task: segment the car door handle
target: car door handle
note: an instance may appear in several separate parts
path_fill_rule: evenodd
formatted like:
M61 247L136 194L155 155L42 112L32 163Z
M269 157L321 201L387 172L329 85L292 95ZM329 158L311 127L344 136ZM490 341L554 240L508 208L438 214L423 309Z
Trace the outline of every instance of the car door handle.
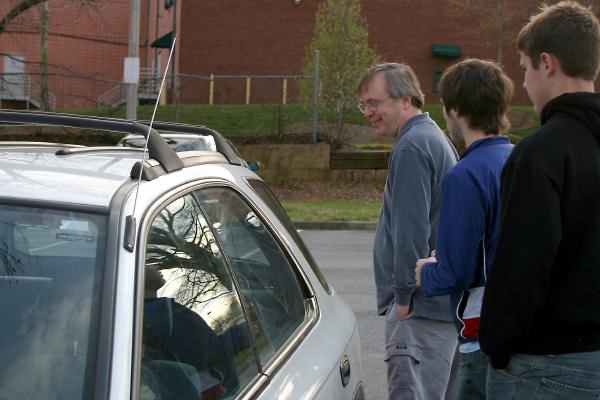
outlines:
M340 371L343 388L347 386L350 380L351 371L350 362L346 354L344 354L340 362Z

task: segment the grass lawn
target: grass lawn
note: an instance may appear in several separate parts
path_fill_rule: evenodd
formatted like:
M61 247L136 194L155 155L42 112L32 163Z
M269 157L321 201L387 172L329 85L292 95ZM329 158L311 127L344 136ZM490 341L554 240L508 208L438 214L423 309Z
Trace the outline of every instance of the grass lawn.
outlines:
M280 105L276 104L221 105L195 104L197 105L180 105L177 109L176 105L163 105L158 107L155 120L207 126L229 137L244 136L282 135L290 124L305 122L310 124L311 118L311 105L297 104ZM127 110L123 107L99 107L97 108L73 109L65 109L59 111L69 113L120 118L125 118ZM148 120L152 117L153 106L149 105L142 105L138 107L137 120Z
M370 202L351 200L296 200L294 201L282 201L283 205L290 218L294 221L306 222L319 221L376 221L379 215L382 201Z
M193 105L167 105L159 106L155 119L159 121L167 121L209 126L228 137L253 136L284 136L290 125L301 123L310 126L312 113L311 106L307 104L285 104L216 105L197 104ZM125 107L100 107L96 108L72 109L63 109L57 111L76 114L93 115L120 118L127 116ZM443 130L447 128L443 117L442 106L438 104L430 104L423 107ZM364 125L368 123L358 110L350 109L346 116L346 121L353 124ZM151 119L153 105L141 105L138 109L138 120ZM508 133L521 138L538 126L537 125L512 130ZM534 115L532 107L514 106L511 110L523 113ZM318 117L323 118L322 114Z
M526 114L530 116L534 122L532 126L527 127L517 128L513 128L509 129L508 135L512 137L516 137L519 139L521 139L531 132L539 127L539 119L538 115L534 112L533 107L529 106L515 106L510 108L511 110L519 112Z

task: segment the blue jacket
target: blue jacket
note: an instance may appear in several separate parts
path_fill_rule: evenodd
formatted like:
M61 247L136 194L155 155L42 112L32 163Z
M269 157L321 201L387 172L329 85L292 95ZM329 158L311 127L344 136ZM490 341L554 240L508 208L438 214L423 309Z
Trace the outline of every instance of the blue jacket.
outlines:
M403 125L393 146L384 193L384 199L375 235L373 254L375 282L377 289L377 304L379 314L384 314L389 306L393 303L404 305L410 304L413 315L430 319L451 321L449 298L428 298L416 287L415 272L415 263L420 258L426 257L434 247L441 200L443 176L456 163L457 154L449 140L426 112L411 118Z
M506 136L492 136L477 140L471 144L459 162L449 171L444 180L436 254L437 262L424 264L421 274L421 289L427 296L450 295L460 342L476 341L482 300L486 277L495 251L499 228L500 202L500 179L503 166L513 147Z

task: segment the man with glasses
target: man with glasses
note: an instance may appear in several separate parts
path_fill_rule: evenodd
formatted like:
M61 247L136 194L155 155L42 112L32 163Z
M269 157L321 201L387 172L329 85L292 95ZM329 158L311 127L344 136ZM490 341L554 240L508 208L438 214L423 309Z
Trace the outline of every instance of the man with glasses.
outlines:
M441 200L442 181L445 174L457 161L456 151L446 136L429 116L421 111L424 100L416 75L407 64L386 63L371 67L360 82L358 89L360 102L357 106L378 134L396 137L391 156L384 193L384 200L374 240L374 272L377 291L377 307L380 315L386 315L385 333L386 359L388 366L388 391L390 399L444 399L456 342L448 296L426 298L416 286L414 265L418 259L427 257L434 248Z

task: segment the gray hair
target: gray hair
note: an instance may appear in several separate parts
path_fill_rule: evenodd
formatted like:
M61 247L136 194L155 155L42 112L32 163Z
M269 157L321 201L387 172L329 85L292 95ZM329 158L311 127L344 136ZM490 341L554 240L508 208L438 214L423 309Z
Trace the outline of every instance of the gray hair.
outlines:
M401 98L407 94L411 99L411 102L415 107L420 109L424 103L424 95L422 91L417 77L413 70L409 65L397 63L383 63L372 66L362 78L358 88L360 92L376 74L383 73L386 83L388 95L392 98Z

